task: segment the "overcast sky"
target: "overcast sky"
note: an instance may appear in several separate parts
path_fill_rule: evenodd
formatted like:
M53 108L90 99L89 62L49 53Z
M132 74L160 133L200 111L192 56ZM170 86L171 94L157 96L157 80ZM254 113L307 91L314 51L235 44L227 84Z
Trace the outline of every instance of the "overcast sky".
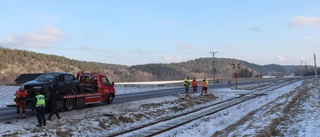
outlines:
M203 57L212 57L211 52L217 52L214 57L223 58L235 58L262 65L273 63L283 65L313 64L313 54L320 55L320 0L199 0L103 0L81 1L77 0L59 1L27 0L29 1L0 0L0 46L8 48L28 50L48 54L52 54L78 60L127 65L132 65L152 63L168 63L185 61Z

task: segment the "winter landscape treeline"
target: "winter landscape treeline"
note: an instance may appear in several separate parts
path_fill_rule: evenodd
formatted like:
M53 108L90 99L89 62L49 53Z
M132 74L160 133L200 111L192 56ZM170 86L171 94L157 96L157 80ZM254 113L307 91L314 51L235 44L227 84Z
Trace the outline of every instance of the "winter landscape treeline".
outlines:
M236 59L222 58L201 58L179 63L171 63L163 64L165 63L137 65L130 66L115 64L110 64L95 62L82 61L71 59L61 56L38 53L30 51L6 48L0 47L0 67L1 71L0 78L0 84L13 84L15 79L21 74L28 73L40 73L62 71L74 74L81 70L88 70L100 72L107 74L112 81L119 82L148 81L171 80L180 80L186 77L186 76L200 78L213 78L213 72L216 78L228 78L232 77L236 69L233 69L232 64L240 64L241 68L238 69L239 77L260 77L266 75L280 76L297 75L301 75L310 73L315 70L311 67L300 66L298 65L285 66L273 64L263 66ZM104 62L108 62L107 58Z

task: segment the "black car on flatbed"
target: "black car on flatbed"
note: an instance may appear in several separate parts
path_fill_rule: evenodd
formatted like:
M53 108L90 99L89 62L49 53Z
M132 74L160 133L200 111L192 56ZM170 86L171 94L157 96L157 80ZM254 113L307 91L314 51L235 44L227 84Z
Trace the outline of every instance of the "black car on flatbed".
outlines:
M56 90L58 91L59 95L73 95L79 93L81 90L79 80L73 75L69 73L63 72L53 72L51 73L46 73L39 76L35 79L26 83L22 84L27 92L28 92L28 96L26 100L27 106L25 107L29 108L33 108L35 104L35 101L36 91L40 91L40 93L46 96L46 100L48 101L48 98L51 92L51 91Z

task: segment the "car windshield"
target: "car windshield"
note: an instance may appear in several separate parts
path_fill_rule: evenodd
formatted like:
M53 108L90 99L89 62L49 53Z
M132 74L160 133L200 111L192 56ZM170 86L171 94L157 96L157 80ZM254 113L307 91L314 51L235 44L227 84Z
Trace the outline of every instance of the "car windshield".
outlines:
M47 82L52 82L54 79L56 75L52 74L44 74L39 76L34 80L38 81Z

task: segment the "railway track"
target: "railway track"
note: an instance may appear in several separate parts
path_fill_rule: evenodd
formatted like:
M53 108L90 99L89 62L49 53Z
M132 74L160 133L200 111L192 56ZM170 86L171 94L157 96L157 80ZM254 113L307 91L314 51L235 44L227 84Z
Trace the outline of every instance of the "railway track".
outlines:
M279 84L266 86L257 88L257 89L245 94L241 94L240 96L232 98L218 102L210 104L205 105L207 106L198 107L198 108L175 115L162 119L157 120L153 122L144 124L145 125L140 125L132 128L116 132L110 134L107 136L120 136L118 137L124 136L122 137L129 136L137 137L146 136L153 136L161 134L166 132L189 123L195 120L197 120L201 118L221 111L249 100L254 99L260 96L265 95L269 92L273 91L280 88L298 81L302 79L290 79L292 80L284 81L285 82Z

